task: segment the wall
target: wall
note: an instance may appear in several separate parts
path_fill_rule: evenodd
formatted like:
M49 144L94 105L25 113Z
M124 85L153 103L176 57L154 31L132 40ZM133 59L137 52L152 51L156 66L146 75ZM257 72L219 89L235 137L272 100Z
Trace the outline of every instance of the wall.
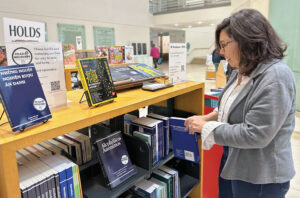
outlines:
M187 54L188 55L187 60L188 64L189 63L195 58L200 57L204 58L207 54L211 54L214 47L215 36L214 32L216 27L214 26L205 26L207 27L191 28L187 29L186 32L186 42L190 42L190 49Z
M125 45L132 41L135 42L145 42L149 45L150 41L149 36L149 28L151 24L151 16L148 11L148 1L134 0L127 1L121 0L100 0L102 1L94 0L85 1L79 0L53 0L49 1L33 0L22 1L20 0L12 0L8 1L2 1L0 8L0 33L0 44L4 45L3 28L3 17L7 17L41 22L45 22L48 33L48 41L58 42L57 23L76 24L85 25L87 48L92 49L94 48L93 33L93 26L115 27L115 41L116 45Z
M216 25L220 23L223 19L229 16L233 13L245 8L251 8L259 10L264 15L268 18L269 8L269 0L231 0L231 6L195 10L191 11L167 14L159 15L155 15L153 18L153 25L162 25L167 24L171 25L176 23L178 24L183 23L193 25L192 22L195 24L198 20L199 21L207 22L208 25L201 27L189 28L185 29L186 33L186 42L189 42L191 44L191 48L188 54L187 62L191 62L193 58L200 57L205 57L207 53L211 53L214 47L214 36ZM209 27L210 23L216 24L214 26L210 26Z
M296 79L297 95L296 104L298 112L300 109L300 55L299 57L300 51L300 17L299 13L300 1L298 0L291 0L287 2L279 0L272 0L270 2L269 17L270 21L274 28L282 39L282 40L288 44L288 48L286 54L285 60L289 66L292 70Z

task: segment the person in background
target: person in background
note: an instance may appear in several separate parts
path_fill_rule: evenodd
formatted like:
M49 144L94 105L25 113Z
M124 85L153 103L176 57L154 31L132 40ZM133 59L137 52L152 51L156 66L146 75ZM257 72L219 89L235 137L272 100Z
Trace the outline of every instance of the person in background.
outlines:
M244 9L223 20L217 27L215 36L216 46L232 67L236 68L219 98L218 108L206 116L196 116L190 117L185 121L186 130L189 129L189 133L201 132L203 149L210 149L214 144L223 145L223 151L219 172L219 198L284 198L289 189L290 181L295 176L291 146L291 136L295 126L296 94L295 78L283 59L286 47L265 17L258 11L251 9Z
M152 44L151 53L150 51L150 56L152 56L153 60L153 62L156 69L157 67L158 59L160 58L160 54L159 49L154 45L156 44Z
M219 54L217 50L215 48L212 53L212 61L215 67L215 72L219 71L218 70L219 65L221 60L225 60L225 58Z

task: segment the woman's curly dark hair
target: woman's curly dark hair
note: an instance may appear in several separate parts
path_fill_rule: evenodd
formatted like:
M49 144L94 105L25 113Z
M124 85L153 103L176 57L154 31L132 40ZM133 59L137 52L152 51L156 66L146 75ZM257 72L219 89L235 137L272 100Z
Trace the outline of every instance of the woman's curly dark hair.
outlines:
M284 57L284 53L287 48L287 46L279 37L268 21L261 13L256 10L252 9L244 9L223 20L221 24L218 25L215 34L215 44L217 49L221 49L219 41L221 31L225 30L229 37L238 43L240 54L239 69L241 74L246 75L250 75L253 70L261 63L267 60L276 59L281 59Z

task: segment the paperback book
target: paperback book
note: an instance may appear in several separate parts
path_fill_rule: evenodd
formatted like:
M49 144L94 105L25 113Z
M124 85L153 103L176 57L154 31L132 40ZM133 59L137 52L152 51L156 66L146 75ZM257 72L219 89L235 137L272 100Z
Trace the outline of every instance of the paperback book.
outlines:
M7 116L7 118L13 131L23 130L27 127L41 122L45 122L52 117L51 113L49 109L48 104L39 80L37 73L33 64L29 64L25 65L16 65L12 66L0 67L0 93L2 104Z
M124 46L124 62L126 63L130 63L134 62L134 50L133 46Z
M79 68L79 72L83 87L88 103L90 107L99 105L99 104L110 101L117 97L117 96L111 75L110 71L109 66L105 57L99 57L97 58L77 59L77 64Z
M115 47L110 47L109 51L109 55L110 63L113 64L122 64L123 62L123 47L121 46L113 46Z
M103 138L99 139L95 143L96 147L98 151L98 155L101 168L107 183L110 188L114 188L125 181L132 176L136 174L136 170L131 162L130 158L128 154L126 146L120 131L114 133Z
M76 65L76 61L75 48L73 44L62 44L64 60L64 65L67 66L74 66Z
M108 54L109 47L107 46L96 46L95 48L97 55L97 57L106 57L109 61L109 55L108 57L109 53Z
M14 43L7 43L6 46L7 57L8 65L15 65L34 64L36 70L50 109L53 110L62 108L67 106L67 102L66 89L63 56L63 52L61 43L54 43L50 42L42 43L32 43L16 42Z
M7 66L8 65L7 60L6 51L6 47L4 46L0 46L0 66Z

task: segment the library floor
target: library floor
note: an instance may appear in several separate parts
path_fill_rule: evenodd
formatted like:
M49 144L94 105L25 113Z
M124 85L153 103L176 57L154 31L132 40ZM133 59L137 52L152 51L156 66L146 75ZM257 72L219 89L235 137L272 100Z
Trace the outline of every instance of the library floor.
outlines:
M296 171L296 175L292 180L290 185L290 189L287 194L285 198L300 198L300 113L297 113L296 117L296 121L295 132L293 133L291 143L292 141L292 147L294 162L295 167ZM196 81L205 82L205 90L210 90L211 88L215 88L216 83L215 80L206 80L205 77L205 73L207 69L207 65L189 64L191 65L187 65L187 79ZM159 70L160 70L165 73L168 74L168 64L166 63L161 64L163 65L159 65ZM210 68L208 69L212 69L214 68Z

